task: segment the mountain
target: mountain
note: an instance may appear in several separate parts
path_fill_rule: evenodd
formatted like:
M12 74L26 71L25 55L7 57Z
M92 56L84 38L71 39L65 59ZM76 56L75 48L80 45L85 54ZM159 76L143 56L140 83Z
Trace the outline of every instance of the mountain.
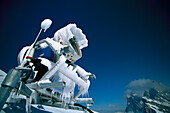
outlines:
M0 70L0 85L4 79L6 75L6 73L4 71Z
M170 113L170 89L162 84L158 83L159 82L154 81L156 87L151 88L148 90L143 92L143 96L141 96L135 93L136 92L131 92L127 97L127 106L125 112L128 113Z

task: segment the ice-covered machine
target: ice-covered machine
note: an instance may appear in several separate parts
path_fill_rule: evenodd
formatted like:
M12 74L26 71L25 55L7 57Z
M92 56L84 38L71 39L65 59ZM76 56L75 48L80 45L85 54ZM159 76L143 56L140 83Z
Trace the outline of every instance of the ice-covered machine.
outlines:
M24 110L28 113L33 112L38 109L41 111L43 109L41 108L50 110L49 106L54 108L51 108L52 112L57 112L57 109L63 110L71 112L70 110L75 113L78 112L82 113L87 112L93 113L94 112L88 108L94 102L92 98L80 98L80 95L84 95L88 93L88 91L90 84L90 78L95 78L97 77L93 74L84 70L83 68L75 64L76 61L82 57L82 49L88 46L88 41L85 35L80 28L78 28L76 24L70 24L60 29L56 32L52 38L46 38L37 42L39 36L43 30L45 31L51 26L52 22L50 19L45 19L41 24L41 29L35 40L31 46L27 46L22 49L18 55L18 66L10 70L6 75L0 76L3 80L1 84L0 90L1 94L0 99L0 110L5 112L11 109L16 109L23 108L19 105L23 104L25 105ZM82 105L78 103L83 103L87 106ZM40 108L36 106L41 106ZM19 106L18 108L15 106ZM13 106L14 108L10 107Z

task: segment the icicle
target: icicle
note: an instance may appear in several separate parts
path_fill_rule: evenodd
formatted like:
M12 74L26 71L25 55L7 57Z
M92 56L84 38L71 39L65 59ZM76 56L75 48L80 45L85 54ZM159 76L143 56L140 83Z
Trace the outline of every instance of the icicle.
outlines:
M87 85L84 89L81 87L80 86L78 87L81 92L82 90L81 95L83 96L87 94L88 94L88 90L90 85L90 81L88 79L87 81Z
M72 97L74 93L72 92L74 92L75 84L76 83L72 82L73 81L68 78L64 76L63 77L63 78L66 84L63 90L62 95L62 99L65 103L63 104L70 103L71 97Z
M28 97L26 97L26 113L31 113L32 111L31 112L31 107L32 99L33 99L37 100L36 99L35 91L31 90L33 91L28 99Z
M51 95L51 99L48 101L52 103L52 98L55 92L56 91L52 90Z
M31 98L26 98L26 113L31 113Z
M31 99L31 103L33 99L35 104L36 102L37 104L37 100L38 96L37 98L37 92L34 90L32 90L32 93L30 97Z

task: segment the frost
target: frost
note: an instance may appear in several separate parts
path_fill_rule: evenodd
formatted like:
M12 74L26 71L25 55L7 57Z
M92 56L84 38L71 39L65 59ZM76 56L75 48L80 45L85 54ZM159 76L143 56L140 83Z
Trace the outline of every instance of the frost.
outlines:
M62 38L62 39L64 43L64 46L66 43L66 46L69 42L68 43L69 39L73 38L74 35L75 37L77 42L80 48L81 49L88 46L88 40L86 38L85 34L83 34L82 30L77 27L76 24L71 24L67 25L66 27L64 27L56 32L54 35L54 40L58 40L59 37Z

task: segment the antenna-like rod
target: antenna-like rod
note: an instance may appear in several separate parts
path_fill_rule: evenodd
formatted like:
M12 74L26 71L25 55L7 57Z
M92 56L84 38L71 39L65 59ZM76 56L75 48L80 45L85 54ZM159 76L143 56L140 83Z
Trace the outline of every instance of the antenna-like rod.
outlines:
M29 55L29 58L32 58L35 50L34 48L39 37L43 29L44 31L44 32L51 26L52 22L50 19L45 19L45 20L41 22L41 28L35 40L31 46L30 46L28 51L25 56L20 66L22 67L26 64L27 60L26 56L27 58Z

